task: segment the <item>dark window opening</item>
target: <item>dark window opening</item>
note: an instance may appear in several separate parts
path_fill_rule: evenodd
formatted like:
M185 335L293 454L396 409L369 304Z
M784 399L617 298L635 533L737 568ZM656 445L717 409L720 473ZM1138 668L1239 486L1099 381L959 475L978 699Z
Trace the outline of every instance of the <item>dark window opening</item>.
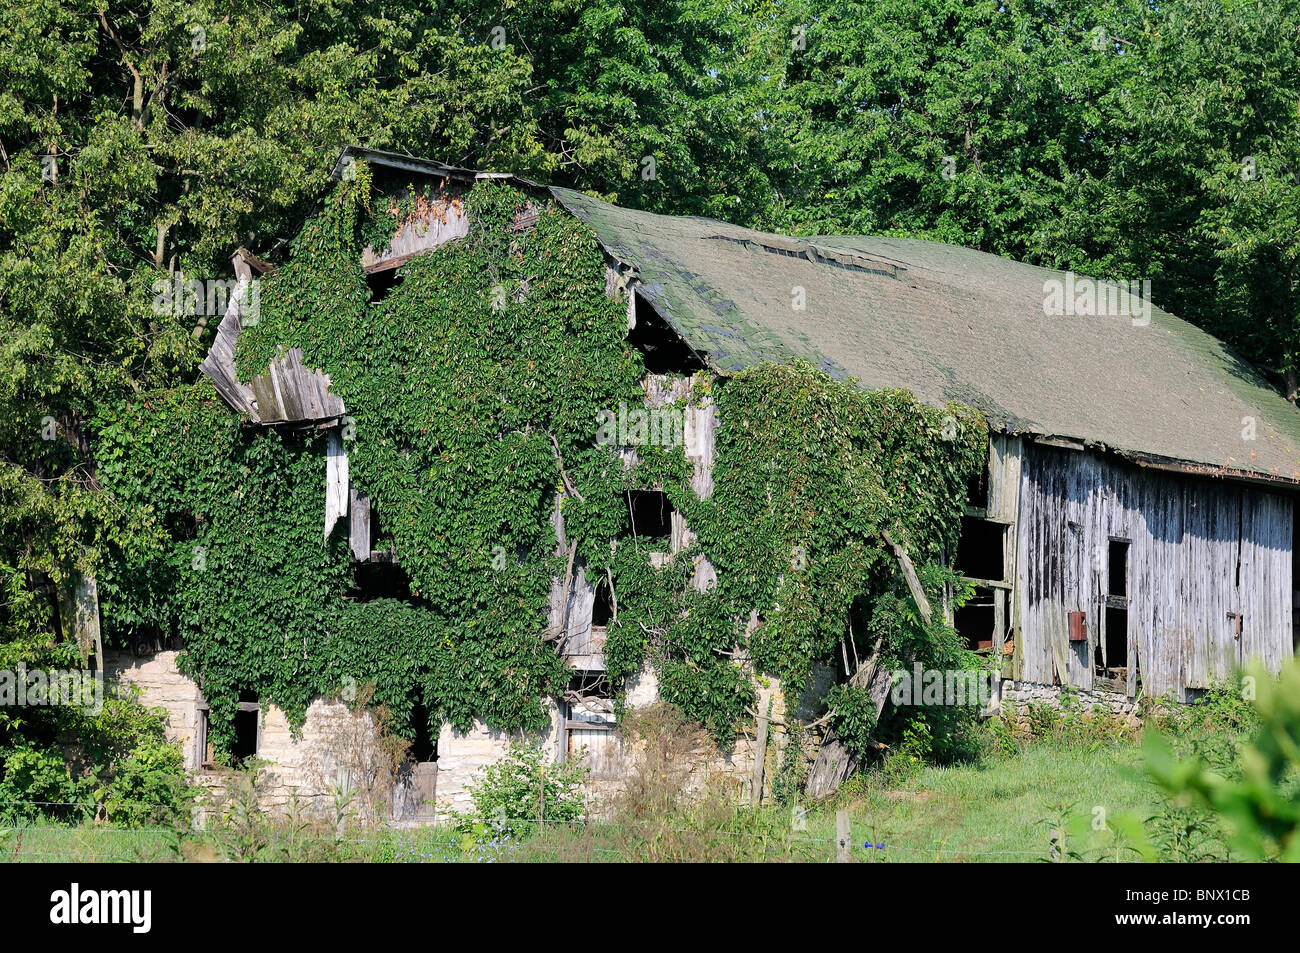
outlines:
M1111 539L1109 544L1108 557L1108 595L1116 597L1127 597L1128 593L1127 577L1128 557L1130 545L1128 541Z
M399 564L389 561L372 561L353 565L353 585L349 595L358 602L366 602L383 598L412 601L409 578L406 572Z
M632 490L625 493L629 512L633 536L649 539L668 539L671 535L671 521L672 507L667 494L661 491L643 490Z
M608 699L612 697L612 693L606 673L602 671L574 671L571 676L568 687L570 695L574 695L591 698Z
M412 720L414 736L407 753L407 759L416 762L432 762L437 760L437 740L433 733L429 710L422 704L416 704L413 709Z
M1293 501L1293 530L1291 551L1293 596L1292 607L1292 624L1293 650L1300 653L1300 600L1296 600L1295 593L1300 591L1300 552L1297 547L1300 542L1300 497L1295 497Z
M1126 684L1128 673L1127 642L1128 614L1127 609L1108 607L1105 611L1105 649L1104 654L1100 640L1094 652L1095 675L1099 678L1111 680L1119 684Z
M395 267L377 271L366 275L367 284L370 290L370 303L377 303L383 300L397 287L401 284L404 278L400 268Z
M963 639L968 649L972 651L989 650L993 648L995 639L995 600L994 591L987 587L976 587L972 598L954 612L954 625L957 632Z
M234 723L234 741L230 752L232 761L236 765L257 755L260 709L257 693L244 689L240 694L240 700Z
M593 627L605 627L611 622L613 608L607 576L602 574L595 587L595 594L592 611L591 623Z
M1005 577L1004 543L1006 532L1006 525L974 517L964 517L957 552L955 569L969 578L1003 581Z
M659 316L651 306L639 300L636 310L636 326L627 334L627 342L643 354L646 372L656 374L671 373L692 374L705 368L704 364L670 325Z
M370 534L369 546L371 554L383 554L389 557L394 551L394 542L384 525L383 518L372 502L369 518ZM391 557L385 561L392 561Z
M1297 550L1300 546L1300 497L1296 497L1293 502L1293 529L1291 550L1292 554L1292 582L1293 590L1300 590L1300 560L1296 559Z
M987 509L989 492L988 469L987 464L978 468L976 472L971 475L967 483L966 491L967 495L967 506L977 509Z
M134 656L138 658L148 657L164 650L182 648L180 638L156 626L143 626L131 630L129 637L129 644Z

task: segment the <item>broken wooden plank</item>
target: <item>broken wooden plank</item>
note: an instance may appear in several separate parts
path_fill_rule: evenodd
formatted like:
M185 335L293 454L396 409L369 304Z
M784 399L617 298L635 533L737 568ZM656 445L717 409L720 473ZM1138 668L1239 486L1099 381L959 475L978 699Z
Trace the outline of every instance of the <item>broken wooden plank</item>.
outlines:
M371 527L370 516L370 499L360 494L355 487L349 485L350 509L349 544L355 558L361 561L368 560L370 553Z
M751 804L758 807L762 798L769 719L767 715L763 714L756 719L756 740L751 789Z
M893 551L909 589L925 624L929 625L932 618L932 610L928 599L924 592L914 566L906 550L895 541L889 530L883 530L882 534L885 541L889 544Z
M327 435L326 455L327 459L326 476L326 510L324 526L324 538L328 540L337 521L348 512L348 470L347 459L340 433L336 430L331 430Z

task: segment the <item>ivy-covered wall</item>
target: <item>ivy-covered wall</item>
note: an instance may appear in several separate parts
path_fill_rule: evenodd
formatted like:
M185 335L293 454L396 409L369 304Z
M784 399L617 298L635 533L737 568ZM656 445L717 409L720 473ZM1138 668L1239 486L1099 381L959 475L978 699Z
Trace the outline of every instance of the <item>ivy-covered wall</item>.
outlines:
M973 411L925 407L905 392L864 392L803 366L765 366L728 378L697 374L690 399L715 401L720 419L712 496L696 498L682 447L636 447L642 464L625 469L616 447L596 439L603 413L644 400L642 356L627 344L624 305L606 296L604 254L583 224L553 204L498 183L480 182L465 197L470 234L403 264L400 284L374 302L360 265L361 246L382 243L397 223L370 203L370 174L363 167L355 181L340 183L294 242L291 259L262 284L260 322L241 333L238 357L242 380L261 372L282 347L301 346L307 366L325 369L354 422L346 431L351 480L367 496L410 581L411 600L357 599L345 522L324 540L324 436L242 427L206 381L175 391L146 393L97 421L101 479L117 501L155 527L152 544L111 549L102 584L106 626L119 639L137 626L176 631L185 638L184 667L201 679L218 744L228 742L240 690L252 691L300 719L313 696L338 692L347 679L372 683L405 733L419 703L435 718L465 728L476 716L503 730L538 728L546 721L540 699L563 692L568 677L547 632L550 580L567 574L551 521L557 493L577 564L613 579L619 612L607 631L606 662L616 688L646 660L657 666L661 694L728 741L747 715L752 685L745 663L799 690L815 662L839 659L851 645L863 656L879 638L890 658L941 658L963 665L952 630L916 623L880 531L892 528L937 588L945 577L930 565L955 545L968 477L984 460L987 430ZM654 570L647 540L632 538L625 489L661 486L698 537L695 547ZM717 567L718 585L701 594L689 584L691 566L702 553ZM506 227L529 200L541 208L536 224L520 232Z

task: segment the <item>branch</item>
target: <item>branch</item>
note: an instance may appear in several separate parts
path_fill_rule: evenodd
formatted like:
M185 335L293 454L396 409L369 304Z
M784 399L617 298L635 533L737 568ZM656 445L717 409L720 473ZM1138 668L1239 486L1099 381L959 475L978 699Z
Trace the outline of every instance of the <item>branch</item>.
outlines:
M548 433L554 449L555 456L559 469L560 475L567 492L574 497L580 502L585 502L583 495L579 492L570 479L566 471L557 441L553 434Z

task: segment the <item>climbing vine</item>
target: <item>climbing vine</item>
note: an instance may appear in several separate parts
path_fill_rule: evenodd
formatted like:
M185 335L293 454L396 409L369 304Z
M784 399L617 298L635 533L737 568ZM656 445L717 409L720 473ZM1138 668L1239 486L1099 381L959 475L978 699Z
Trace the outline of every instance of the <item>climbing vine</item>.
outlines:
M853 669L842 660L866 658L879 640L883 663L915 662L961 668L973 664L942 618L925 625L916 615L883 532L904 540L935 596L956 577L937 566L942 553L955 551L969 478L984 463L987 430L977 413L954 405L944 409L927 407L905 391L864 391L833 380L806 364L764 365L734 376L711 389L720 418L712 495L701 501L686 487L674 486L669 494L699 538L686 563L704 554L717 570L717 586L702 594L680 588L677 605L660 600L654 621L621 618L612 629L605 656L613 674L626 677L648 653L658 661L662 693L709 726L725 744L752 704L750 681L735 660L747 656L755 671L779 677L794 708L818 663L838 664L841 678Z
M363 165L354 181L341 183L297 237L289 260L263 283L259 322L241 332L237 356L241 380L260 374L284 347L302 347L305 365L324 369L350 415L344 430L351 481L367 497L409 586L410 598L366 598L347 545L345 521L324 537L325 439L319 432L250 429L219 402L209 384L150 394L101 414L98 424L102 480L122 506L138 510L162 529L154 546L114 550L104 574L105 618L111 634L152 628L184 636L183 666L201 679L217 743L228 743L241 690L276 702L299 724L312 697L372 681L400 731L410 731L417 706L462 729L477 717L502 730L536 729L547 723L541 699L563 693L567 680L548 613L551 584L580 568L609 580L618 605L604 652L611 681L619 689L646 662L654 666L663 696L728 742L752 705L751 670L780 677L790 700L802 693L817 665L864 654L878 638L900 660L954 647L951 633L907 619L904 590L881 533L893 531L923 567L954 548L968 476L984 461L985 425L972 411L925 407L903 391L864 392L803 365L763 366L724 380L696 374L688 400L716 402L720 421L712 497L697 499L682 447L639 447L640 466L626 467L615 446L595 439L601 412L644 400L642 356L627 344L624 308L606 295L604 255L585 225L553 204L498 182L479 182L463 198L470 233L401 265L400 283L374 301L359 259L361 247L384 248L412 209L370 201L370 174ZM698 538L684 553L633 535L625 490L662 487ZM705 556L716 570L717 586L693 584ZM553 527L559 498L564 540ZM515 228L524 208L538 213Z

